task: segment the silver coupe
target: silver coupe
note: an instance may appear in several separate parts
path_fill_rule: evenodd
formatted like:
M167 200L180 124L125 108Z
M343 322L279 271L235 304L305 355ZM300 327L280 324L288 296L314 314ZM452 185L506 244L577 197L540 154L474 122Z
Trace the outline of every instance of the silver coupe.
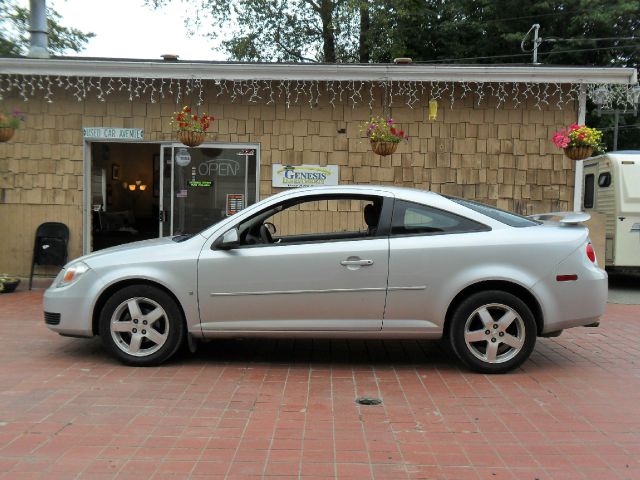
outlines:
M561 214L557 221L524 217L472 201L424 191L383 186L337 186L289 190L267 198L198 233L144 241L98 251L68 263L44 295L45 322L50 329L62 335L88 337L99 335L106 349L127 365L154 366L167 360L183 345L213 337L292 337L416 339L443 339L466 366L478 372L501 373L515 368L529 357L539 336L556 336L565 328L596 324L604 311L607 294L607 275L598 265L585 227L579 224L589 217L585 213Z

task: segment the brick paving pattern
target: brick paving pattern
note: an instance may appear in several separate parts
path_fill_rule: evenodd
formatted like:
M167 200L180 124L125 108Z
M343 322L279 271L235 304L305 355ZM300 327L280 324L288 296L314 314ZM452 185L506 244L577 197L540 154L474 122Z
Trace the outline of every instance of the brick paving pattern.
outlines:
M572 329L553 339L540 339L530 360L520 369L508 375L486 376L467 372L441 348L437 341L336 341L216 340L202 346L196 355L182 354L161 368L131 368L120 365L103 351L98 340L61 338L44 327L41 308L42 292L21 292L0 296L0 479L247 479L251 478L456 479L640 479L640 306L609 305L600 329ZM359 406L353 401L362 396L382 398L382 406Z

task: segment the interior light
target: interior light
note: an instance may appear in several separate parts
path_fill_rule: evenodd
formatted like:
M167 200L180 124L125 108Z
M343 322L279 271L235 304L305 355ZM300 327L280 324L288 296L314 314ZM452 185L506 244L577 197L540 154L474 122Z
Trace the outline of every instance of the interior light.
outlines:
M134 184L130 184L129 186L129 190L131 191L135 191L136 189L136 185Z
M142 183L139 187L140 190L142 191L146 190L146 188L147 186L143 184Z

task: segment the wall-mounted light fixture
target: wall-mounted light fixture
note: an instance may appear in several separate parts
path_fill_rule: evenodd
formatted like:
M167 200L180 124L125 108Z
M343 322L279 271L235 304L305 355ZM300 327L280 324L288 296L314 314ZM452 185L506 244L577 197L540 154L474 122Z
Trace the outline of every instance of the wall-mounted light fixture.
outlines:
M148 185L144 184L143 184L141 180L137 180L133 183L131 183L123 182L123 188L127 189L130 191L134 191L138 190L141 191L145 191Z

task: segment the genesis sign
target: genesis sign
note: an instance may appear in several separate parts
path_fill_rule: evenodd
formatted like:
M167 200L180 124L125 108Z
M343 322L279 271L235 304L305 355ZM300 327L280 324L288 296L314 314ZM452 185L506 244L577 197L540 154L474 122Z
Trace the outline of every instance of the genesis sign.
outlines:
M290 165L272 164L272 187L295 187L318 186L327 186L338 185L339 175L339 165L333 165L322 166L316 165L298 165L294 166Z

